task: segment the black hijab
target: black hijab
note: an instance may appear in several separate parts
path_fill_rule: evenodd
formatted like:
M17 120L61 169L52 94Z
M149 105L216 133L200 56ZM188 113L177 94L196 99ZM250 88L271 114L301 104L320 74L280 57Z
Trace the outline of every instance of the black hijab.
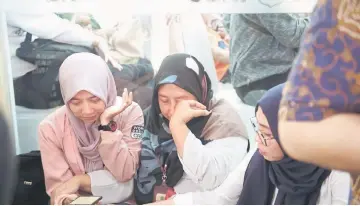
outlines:
M320 190L323 182L329 175L331 171L309 164L297 161L289 157L284 153L284 157L281 161L272 162L265 160L257 149L251 160L245 173L243 188L242 192L238 201L238 205L271 205L274 197L275 187L278 188L278 193L275 200L275 204L288 205L316 205L320 194ZM259 105L260 106L269 123L270 128L275 139L279 142L278 129L278 116L279 106L282 95L283 83L269 90L259 101L256 107L256 111Z
M204 69L203 65L194 57L188 54L178 53L179 54L168 55L163 61L155 78L155 86L152 101L152 105L149 109L149 114L146 121L147 122L146 129L154 134L158 134L158 142L161 143L173 138L168 129L169 120L162 116L158 100L158 90L161 85L168 84L174 84L190 93L196 97L197 101L208 107L213 95L210 79ZM165 157L167 164L167 175L166 184L170 187L174 187L181 178L183 174L183 170L182 165L178 157L176 152L169 154L160 154L160 151L155 151L159 156L164 155L170 155ZM201 136L203 130L210 116L195 118L188 122L187 125L191 132L205 144L206 143Z

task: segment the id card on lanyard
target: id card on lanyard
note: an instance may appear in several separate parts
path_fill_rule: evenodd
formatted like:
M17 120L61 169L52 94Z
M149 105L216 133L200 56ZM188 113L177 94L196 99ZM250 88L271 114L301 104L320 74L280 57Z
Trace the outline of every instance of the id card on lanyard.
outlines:
M157 202L158 201L166 200L175 195L175 192L173 188L169 187L166 185L167 175L166 176L167 169L168 163L167 165L168 158L170 155L170 153L166 160L164 165L162 164L160 160L160 156L157 156L158 162L159 162L162 174L162 180L161 185L155 185L154 190L154 195L153 199Z

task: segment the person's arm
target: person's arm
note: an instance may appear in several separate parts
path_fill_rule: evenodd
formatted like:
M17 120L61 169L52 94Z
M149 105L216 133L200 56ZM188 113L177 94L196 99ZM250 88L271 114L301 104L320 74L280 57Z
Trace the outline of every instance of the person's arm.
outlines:
M237 167L231 172L220 186L215 189L211 191L202 191L192 192L181 194L177 194L171 199L164 201L153 203L154 205L158 204L159 205L163 204L170 205L232 205L236 204L242 191L245 172L250 161L253 155L257 148L255 148L248 153L247 153L245 157Z
M91 47L96 43L97 37L89 31L83 28L79 25L73 23L65 19L61 18L55 14L50 12L46 13L30 14L18 12L6 12L7 24L20 28L40 38L49 39L59 42L64 43L77 45Z
M302 39L302 36L309 22L309 18L301 18L294 15L283 13L285 14L256 14L259 20L262 24L279 42L287 47L294 48L298 48ZM251 21L251 19L248 20Z
M234 162L240 162L245 156L248 142L245 138L239 137L229 137L218 140L214 140L206 145L202 145L201 141L190 132L189 131L183 146L183 156L178 155L183 166L184 172L195 182L205 190L211 190L219 186L225 179L234 167ZM235 159L238 161L233 161Z
M327 118L318 122L304 122L284 121L280 121L279 124L281 142L284 148L289 155L298 160L318 165L323 167L356 172L360 172L360 164L355 164L355 162L360 162L360 155L359 151L360 139L358 134L353 131L358 131L360 127L360 115L356 114L338 114Z
M124 111L118 116L117 122L119 127L117 131L113 132L105 131L101 131L101 142L98 147L100 155L104 163L107 170L120 182L126 182L132 179L138 167L139 162L139 158L141 147L141 139L137 136L139 131L137 131L136 127L140 127L143 128L144 122L142 110L138 104L132 101L132 104Z
M82 187L86 186L91 192L95 196L102 196L101 204L112 204L121 202L130 197L133 191L133 186L134 184L132 179L127 182L118 182L111 173L107 170L97 170L99 171L94 171L90 173L86 176L90 179L83 181Z
M121 183L116 180L109 171L105 170L98 170L89 173L75 176L72 177L69 181L65 182L66 186L65 187L71 187L74 185L78 185L79 190L86 192L95 196L102 196L101 203L106 204L117 203L122 201L130 197L132 193L133 189L133 181L131 180L125 183ZM69 204L77 195L64 193L57 196L53 198L54 200L53 204ZM63 188L64 188L64 185L58 186Z
M60 203L66 198L65 196L59 199L60 200L55 200L52 193L56 190L57 187L69 180L73 178L73 173L72 173L68 164L65 158L65 156L61 148L55 133L49 124L45 122L40 124L39 129L39 143L44 174L46 190L47 194L51 197L51 204Z
M360 40L353 36L351 24L336 24L342 22L344 17L340 15L334 15L343 3L342 7L350 12L356 9L346 3L346 1L335 4L331 1L326 1L319 4L313 15L309 29L305 37L299 53L284 89L279 112L279 132L281 144L286 152L295 159L334 169L360 172L360 151L358 147L360 143L360 137L358 133L360 122L359 98L357 77L359 72L354 65L360 65L358 48L360 48ZM339 48L339 44L344 46Z
M228 49L223 49L218 47L212 48L212 53L215 61L219 62L223 64L230 64L230 54Z
M349 174L345 172L333 170L329 176L330 187L331 191L331 204L334 205L347 205L348 203L350 192L351 183L351 179Z
M214 23L216 22L217 24L222 26L223 28L222 23L222 17L220 15L216 14L202 14L202 18L203 18L205 24L209 27L214 29L214 30L216 29L212 27L212 23L214 22Z

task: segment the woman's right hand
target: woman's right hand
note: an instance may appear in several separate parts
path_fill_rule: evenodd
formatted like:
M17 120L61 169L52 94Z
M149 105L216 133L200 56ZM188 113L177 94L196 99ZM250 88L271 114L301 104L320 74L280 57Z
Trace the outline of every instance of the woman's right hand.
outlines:
M170 125L170 131L172 126L172 125L181 124L185 124L187 123L194 118L202 116L207 116L211 114L211 113L212 112L207 110L206 106L197 101L193 100L181 100L176 106L175 111L170 120L169 127Z

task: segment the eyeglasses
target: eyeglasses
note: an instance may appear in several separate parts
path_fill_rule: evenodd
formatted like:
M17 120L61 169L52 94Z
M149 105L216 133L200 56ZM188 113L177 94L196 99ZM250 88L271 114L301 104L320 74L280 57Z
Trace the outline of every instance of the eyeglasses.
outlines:
M259 135L262 142L266 147L267 145L266 139L267 140L264 136L259 129L258 123L256 117L252 117L251 119L250 117L250 121L252 125L255 132Z

